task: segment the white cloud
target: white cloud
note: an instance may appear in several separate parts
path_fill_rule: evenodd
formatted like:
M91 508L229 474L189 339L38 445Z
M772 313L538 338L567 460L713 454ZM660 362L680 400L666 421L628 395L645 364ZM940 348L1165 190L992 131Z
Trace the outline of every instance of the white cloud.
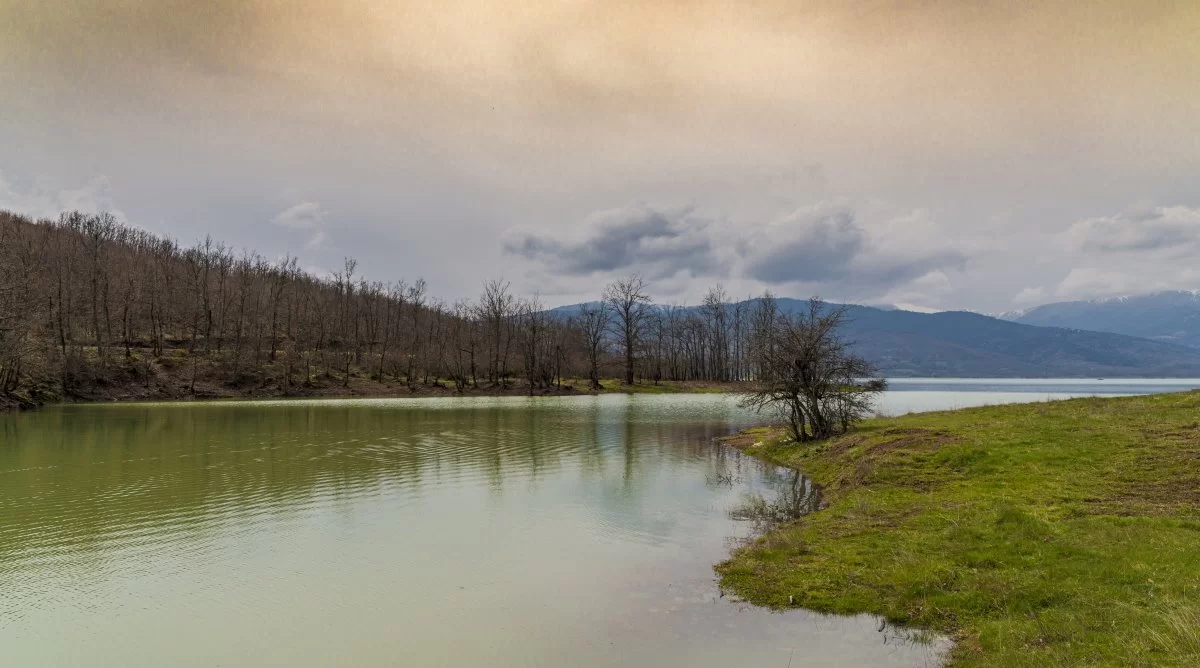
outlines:
M1087 299L1113 297L1140 294L1176 288L1183 284L1193 284L1197 277L1196 271L1175 272L1165 277L1153 273L1114 269L1103 269L1092 267L1078 267L1071 270L1067 275L1055 288L1055 296L1061 299Z
M1025 287L1012 299L1012 304L1023 307L1037 305L1043 303L1046 298L1046 291L1043 285L1035 287Z
M1117 253L1194 250L1200 245L1200 209L1183 206L1161 206L1124 212L1113 216L1088 218L1073 223L1066 232L1069 245L1075 249L1086 252Z
M76 188L67 188L51 191L35 189L27 191L21 191L0 173L0 209L4 209L35 218L57 218L62 212L79 211L85 213L109 212L120 221L127 221L126 215L115 206L109 182L105 177L99 176Z
M1051 290L1036 292L1026 289L1015 297L1013 302L1030 304L1054 300L1090 299L1134 295L1166 290L1192 290L1200 286L1200 271L1195 264L1200 251L1200 208L1177 205L1173 206L1144 206L1108 216L1086 218L1072 223L1060 236L1060 248L1065 254L1058 261L1070 268Z
M317 230L305 244L305 249L316 249L323 245L327 239L327 236L325 232L321 230Z
M305 249L314 250L324 245L328 239L328 235L322 227L329 213L315 201L302 201L277 214L271 221L272 224L291 229L311 231L312 233L304 245Z
M317 202L309 201L303 201L281 212L274 217L271 222L276 225L290 228L306 230L315 229L324 221L328 214Z
M928 314L942 312L941 309L904 302L899 302L892 304L899 310Z

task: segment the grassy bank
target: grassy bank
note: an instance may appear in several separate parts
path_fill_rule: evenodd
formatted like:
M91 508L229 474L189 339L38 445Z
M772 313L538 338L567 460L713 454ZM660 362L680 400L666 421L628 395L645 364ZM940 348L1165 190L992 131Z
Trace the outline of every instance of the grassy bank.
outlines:
M872 612L895 622L949 634L957 640L950 663L963 666L1200 665L1200 393L1079 400L982 408L872 420L856 432L810 448L784 443L769 429L745 434L736 444L753 454L804 471L824 486L824 509L762 537L717 567L725 587L751 602L775 607L798 606L836 613Z

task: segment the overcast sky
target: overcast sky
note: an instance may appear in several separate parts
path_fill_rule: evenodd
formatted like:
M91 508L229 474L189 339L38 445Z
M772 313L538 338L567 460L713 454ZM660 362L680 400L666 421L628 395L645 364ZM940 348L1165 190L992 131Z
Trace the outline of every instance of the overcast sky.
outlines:
M1048 302L1200 285L1200 2L1123 1L643 0L460 2L453 0L0 0L0 207L45 217L70 208L111 210L129 223L191 243L206 235L274 257L291 252L313 271L333 271L350 255L372 279L427 278L433 294L449 300L477 293L483 280L500 276L551 305L593 299L610 277L640 271L659 302L695 302L713 282L740 296L770 288L779 295L995 312Z

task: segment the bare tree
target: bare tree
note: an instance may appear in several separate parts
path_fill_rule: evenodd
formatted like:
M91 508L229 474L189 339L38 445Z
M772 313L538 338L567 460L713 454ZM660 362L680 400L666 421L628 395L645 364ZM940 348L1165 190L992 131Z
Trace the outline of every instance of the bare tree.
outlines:
M502 280L490 280L485 283L483 292L476 307L478 317L485 325L492 353L489 369L490 380L494 384L506 385L509 373L508 364L510 349L512 342L511 329L518 312L518 302L511 292L509 283Z
M755 319L756 330L751 352L758 372L754 386L744 397L744 404L759 410L773 409L782 417L792 437L799 442L821 439L847 431L852 425L870 414L875 396L887 386L883 379L873 378L876 370L868 361L852 353L848 342L838 336L838 329L845 322L847 310L844 306L831 307L815 297L810 300L806 311L793 315L775 313L775 301L766 294Z
M716 380L728 380L728 359L729 355L728 334L728 298L722 285L718 284L709 290L705 297L699 310L707 321L708 356L709 364L706 375Z
M426 282L422 279L418 279L413 285L409 286L405 294L405 298L409 305L411 318L410 333L410 343L407 354L407 364L405 376L407 384L411 385L413 381L415 364L422 351L420 334L421 330L421 315L429 309L424 308L424 301L426 294ZM474 360L472 356L472 383L474 384Z
M581 308L578 322L585 342L589 371L590 388L594 390L602 389L599 378L599 370L601 357L604 353L605 337L608 328L610 312L605 302L585 305Z
M601 302L585 306L571 319L562 319L515 296L504 281L489 281L477 301L449 307L428 296L425 282L376 282L359 277L352 258L330 278L302 271L295 257L273 262L249 250L239 254L209 237L189 248L122 224L110 216L67 212L56 220L36 220L0 211L0 401L44 391L44 396L92 397L104 394L106 386L136 382L162 396L223 386L241 392L300 392L327 384L351 385L350 378L379 382L402 376L408 384L439 384L447 372L461 389L478 386L481 377L500 390L511 386L516 370L532 391L562 384L564 376L585 376L596 390L606 369L621 366L626 384L638 376L660 380L745 380L759 376L759 358L751 353L759 327L757 299L733 304L718 285L699 306L652 307L644 281L636 275L607 285ZM125 355L112 355L119 344Z
M643 331L650 304L650 298L646 291L647 285L640 275L635 275L617 280L607 285L603 293L603 300L609 307L614 319L614 324L623 347L625 366L625 385L634 384L634 375L636 351L643 335Z
M457 392L462 393L469 385L473 384L475 343L473 312L475 307L465 301L460 301L453 306L454 317L450 319L447 333L449 353L447 363L448 375L454 383Z
M34 257L30 247L17 238L17 230L6 225L0 227L0 396L9 395L17 390L22 380L23 365L27 363L34 343L31 336L40 315L35 293L30 286L37 274L32 264Z
M559 341L557 335L559 329L544 309L539 297L536 293L533 297L521 301L519 308L520 318L518 334L521 341L525 378L528 385L528 392L531 397L538 388L548 389L553 385L558 372L559 353L558 348Z

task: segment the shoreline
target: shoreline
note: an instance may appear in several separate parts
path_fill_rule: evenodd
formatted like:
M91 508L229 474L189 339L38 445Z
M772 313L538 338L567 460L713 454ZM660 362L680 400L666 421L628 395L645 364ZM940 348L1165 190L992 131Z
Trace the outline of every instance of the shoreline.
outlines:
M436 384L381 383L365 379L356 379L347 387L339 385L317 386L295 386L287 390L278 387L258 388L246 390L211 384L200 385L194 393L186 387L173 387L163 384L148 387L128 385L103 387L99 390L66 397L24 401L10 397L0 397L0 414L33 410L53 406L119 403L261 400L289 399L439 398L490 397L592 396L606 394L679 394L692 393L735 394L742 391L741 384L732 382L694 381L639 381L630 387L615 379L602 379L600 391L590 388L586 379L571 378L564 381L563 385L530 393L522 380L516 380L503 387L482 385L458 391L449 380Z
M715 567L722 587L750 603L776 609L799 607L830 614L874 614L895 625L952 639L946 666L1191 664L1200 658L1200 564L1194 564L1200 535L1200 392L1179 393L993 406L871 419L849 434L809 446L787 445L775 428L750 428L720 441L761 460L802 472L822 488L820 511L772 528Z

